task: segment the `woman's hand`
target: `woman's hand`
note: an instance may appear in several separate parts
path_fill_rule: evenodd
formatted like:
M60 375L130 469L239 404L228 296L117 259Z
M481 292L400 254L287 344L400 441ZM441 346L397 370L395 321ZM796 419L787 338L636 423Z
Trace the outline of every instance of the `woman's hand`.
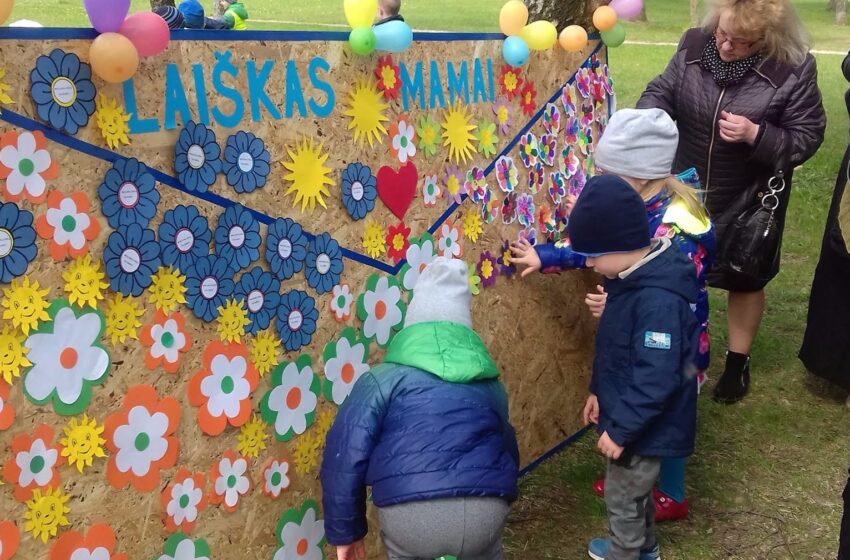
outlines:
M583 419L586 426L590 424L597 424L599 419L599 406L597 396L593 394L590 394L583 410Z
M360 541L347 545L337 546L337 560L366 560L367 556L366 553L365 542L361 539Z
M598 294L588 293L586 296L585 302L593 316L597 318L601 317L606 305L608 295L605 291L604 287L600 285L597 285Z
M734 143L745 142L753 147L758 137L760 127L756 124L745 117L727 112L723 111L718 122L720 136L724 141Z
M510 248L512 255L510 259L511 263L527 267L521 272L521 277L525 277L528 275L541 269L542 264L536 251L532 245L525 239L521 239L517 242L512 242Z

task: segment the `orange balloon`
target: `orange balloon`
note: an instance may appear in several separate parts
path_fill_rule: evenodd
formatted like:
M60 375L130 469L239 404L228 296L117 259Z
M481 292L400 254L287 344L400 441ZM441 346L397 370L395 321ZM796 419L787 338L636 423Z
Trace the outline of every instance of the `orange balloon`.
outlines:
M11 14L12 10L14 6L14 0L0 0L0 26L8 19Z
M528 22L528 10L525 4L520 0L509 0L502 8L500 12L500 28L503 33L508 36L518 35L522 29Z
M588 42L588 35L586 31L583 27L576 25L570 25L562 30L559 37L559 43L564 50L568 52L578 52L585 48Z
M611 30L616 24L618 19L616 11L609 6L599 6L594 12L592 17L593 25L601 32L606 32Z
M122 83L135 75L139 65L139 57L137 49L130 40L121 34L108 32L100 35L92 42L90 49L90 63L93 71L106 82L113 83Z

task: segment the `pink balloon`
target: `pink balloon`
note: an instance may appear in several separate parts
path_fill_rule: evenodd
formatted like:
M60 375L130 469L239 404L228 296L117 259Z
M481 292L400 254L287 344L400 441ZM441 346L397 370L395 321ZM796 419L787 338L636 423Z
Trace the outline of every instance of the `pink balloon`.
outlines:
M167 48L170 38L170 31L164 19L155 13L151 12L138 12L127 17L121 26L119 32L130 40L136 48L141 57L150 57L160 54Z
M632 20L638 17L643 9L644 5L643 0L611 0L609 5L617 14L618 18L625 20Z

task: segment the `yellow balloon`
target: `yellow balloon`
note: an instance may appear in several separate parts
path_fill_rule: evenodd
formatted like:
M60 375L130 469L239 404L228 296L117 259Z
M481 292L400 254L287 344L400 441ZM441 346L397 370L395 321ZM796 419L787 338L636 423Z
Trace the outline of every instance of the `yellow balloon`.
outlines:
M618 19L616 11L609 6L599 6L594 12L592 17L593 25L601 32L606 32L611 30L616 24Z
M100 34L92 43L90 50L90 62L93 72L108 83L122 83L135 75L139 65L139 57L137 49L130 40L118 33L109 33Z
M526 5L520 0L509 0L502 8L500 12L500 28L503 33L508 36L519 35L523 27L527 24L529 15Z
M377 0L344 0L344 10L346 19L348 23L353 29L370 26L374 23L377 14L378 4Z
M583 27L576 25L572 25L565 28L561 33L559 37L559 42L562 48L568 52L578 52L585 48L588 42L588 35L586 31Z
M537 21L523 27L520 33L520 37L524 40L531 50L543 51L551 48L557 40L558 36L556 27L550 21Z
M0 0L0 26L8 19L11 14L12 10L14 6L14 0Z

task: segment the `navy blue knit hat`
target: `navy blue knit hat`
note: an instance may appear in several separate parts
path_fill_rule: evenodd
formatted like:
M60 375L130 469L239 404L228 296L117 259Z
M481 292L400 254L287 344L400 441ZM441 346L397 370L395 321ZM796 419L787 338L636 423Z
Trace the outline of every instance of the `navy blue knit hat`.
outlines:
M594 177L587 182L571 213L569 223L569 235L573 251L586 256L596 256L613 253L622 253L640 250L649 246L651 242L648 219L644 201L630 185L621 178L613 175L603 175Z
M172 6L160 6L155 9L154 12L164 19L170 29L179 29L183 27L184 23L184 18L182 13L176 8Z

